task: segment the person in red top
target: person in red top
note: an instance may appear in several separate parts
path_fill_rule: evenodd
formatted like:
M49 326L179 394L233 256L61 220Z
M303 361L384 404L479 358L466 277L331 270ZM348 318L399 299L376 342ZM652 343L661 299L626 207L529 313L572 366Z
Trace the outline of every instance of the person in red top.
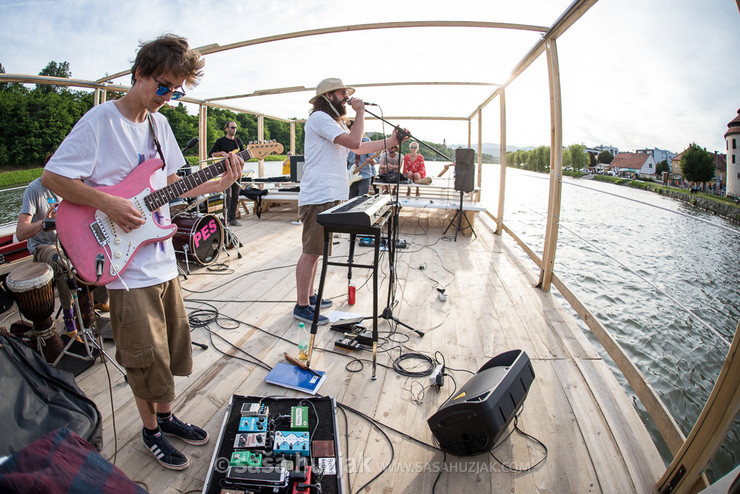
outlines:
M426 177L424 158L418 151L419 146L417 142L411 142L409 146L410 152L404 156L404 163L403 172L409 180L415 182ZM408 187L406 196L410 196L411 187ZM416 189L416 196L420 195L418 186Z

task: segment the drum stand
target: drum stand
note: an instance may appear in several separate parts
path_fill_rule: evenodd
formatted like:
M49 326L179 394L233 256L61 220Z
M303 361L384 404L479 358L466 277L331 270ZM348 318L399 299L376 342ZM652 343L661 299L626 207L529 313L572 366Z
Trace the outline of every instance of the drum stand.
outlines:
M224 230L224 237L223 248L228 257L229 255L226 245L231 245L236 247L238 260L242 258L240 248L242 245L237 236L232 231L228 223L232 219L228 217L228 210L231 198L231 188L233 185L227 188L224 192L224 196L222 213L224 219L223 224Z
M67 284L73 296L73 301L76 313L78 329L76 335L72 336L60 354L52 364L55 368L65 355L82 360L90 361L96 358L92 351L96 348L99 352L102 363L106 357L109 362L123 374L125 380L127 380L125 370L116 363L104 349L99 341L90 330L96 325L95 315L91 318L90 323L91 328L84 327L78 296L78 292L79 288L77 282L65 262L56 261L68 272ZM85 354L81 355L68 350L76 340L78 336L85 347ZM94 300L90 297L90 304L94 307Z

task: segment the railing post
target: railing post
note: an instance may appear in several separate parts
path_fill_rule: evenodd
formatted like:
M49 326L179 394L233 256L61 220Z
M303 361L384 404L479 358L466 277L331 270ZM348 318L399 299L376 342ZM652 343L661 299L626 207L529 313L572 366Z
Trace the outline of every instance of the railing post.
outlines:
M496 234L501 235L503 230L504 223L503 219L504 215L505 187L506 183L506 113L505 90L502 86L499 91L500 109L500 171L499 186L498 207L496 219Z
M556 41L552 39L546 43L546 48L550 93L551 133L550 160L550 184L547 221L540 278L537 286L546 292L550 289L553 271L557 242L560 214L562 179L562 112L559 70Z

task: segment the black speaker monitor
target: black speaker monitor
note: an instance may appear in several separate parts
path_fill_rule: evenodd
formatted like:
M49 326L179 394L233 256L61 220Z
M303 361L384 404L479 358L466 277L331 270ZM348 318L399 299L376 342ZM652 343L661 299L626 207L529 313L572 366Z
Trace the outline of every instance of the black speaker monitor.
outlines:
M452 454L460 456L476 455L490 451L503 433L525 400L534 377L534 372L527 354L521 350L513 350L501 354L491 359L452 397L445 403L427 421L432 433L442 449Z
M304 156L300 155L290 156L290 176L291 182L300 182L303 176L303 172Z
M475 187L474 175L475 171L474 159L475 153L473 149L467 148L458 148L455 152L455 182L454 187L456 191L467 192L472 192Z

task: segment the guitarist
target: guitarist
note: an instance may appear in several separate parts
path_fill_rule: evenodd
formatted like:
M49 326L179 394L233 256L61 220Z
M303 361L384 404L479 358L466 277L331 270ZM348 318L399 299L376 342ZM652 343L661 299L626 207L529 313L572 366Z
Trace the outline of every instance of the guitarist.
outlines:
M240 138L236 137L237 127L237 123L233 121L228 121L224 128L226 135L216 140L209 153L211 157L221 157L225 158L229 153L242 151L244 146ZM224 205L226 208L228 224L231 226L240 226L240 222L236 218L236 214L238 206L240 187L238 180L229 189L227 194L228 204L224 200Z
M351 184L349 190L349 198L353 198L361 195L368 194L371 181L374 174L374 169L373 165L375 162L370 153L358 155L350 150L348 154L348 169L352 169L353 165L362 166L359 170L360 180ZM363 134L362 142L367 142L371 139ZM351 130L354 121L350 120L347 127Z
M202 74L204 62L198 52L190 49L185 38L167 34L141 46L132 68L132 87L122 98L93 107L77 123L50 160L42 176L42 184L65 200L102 211L125 232L129 233L148 221L129 200L93 187L119 185L138 164L155 157L161 158L165 164L150 176L155 190L180 179L175 172L185 161L166 118L157 111L171 99L178 99L184 95L182 85L194 86ZM125 369L143 425L142 435L145 446L165 468L180 470L189 467L189 460L165 438L165 434L175 436L190 444L201 445L208 441L210 435L202 428L182 422L172 414L172 403L175 398L174 375L186 376L192 373L192 358L188 319L183 303L172 240L143 244L134 256L125 272L109 285L111 326L116 346L116 359ZM244 163L241 157L231 154L227 159L227 169L219 179L206 182L185 193L189 196L222 192L240 177ZM155 213L163 224L169 223L169 208L167 204Z

